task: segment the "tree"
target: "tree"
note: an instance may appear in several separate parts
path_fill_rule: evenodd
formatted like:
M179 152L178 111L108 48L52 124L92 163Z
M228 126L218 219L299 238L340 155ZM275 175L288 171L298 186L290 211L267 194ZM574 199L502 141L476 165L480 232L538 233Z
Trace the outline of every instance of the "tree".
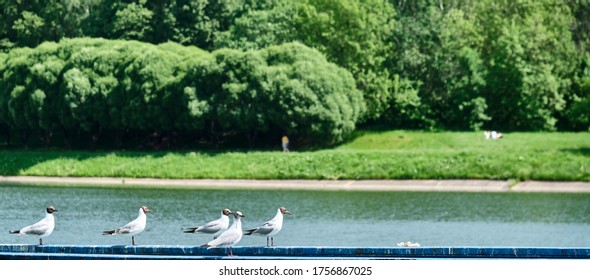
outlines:
M385 68L386 57L392 50L392 44L389 40L394 28L395 11L389 2L381 0L357 1L353 0L339 1L333 0L311 1L304 0L295 2L282 0L265 2L250 1L228 31L218 33L215 46L253 50L295 41L301 42L320 51L332 62L350 71L356 80L357 88L362 91L368 108L362 118L366 120L379 118L392 98L392 86L390 74Z
M356 124L365 113L366 107L362 94L357 88L353 77L350 72L329 62L318 52L297 43L291 43L278 46L270 47L262 51L268 65L266 72L268 91L266 95L272 106L268 107L268 117L272 122L272 126L283 128L288 134L301 136L312 142L323 144L331 144L340 142L349 137L355 129Z
M586 52L590 51L590 0L568 0L564 2L566 2L574 17L574 20L572 24L572 32L573 38L577 45L578 45L581 52Z
M408 122L416 127L430 128L434 127L448 129L480 129L489 118L487 114L487 104L482 92L485 82L485 70L484 59L480 53L483 43L480 27L473 14L468 14L463 11L460 4L437 1L418 1L414 2L398 1L397 6L400 11L399 29L393 34L398 47L391 57L392 72L400 76L401 86L396 86L396 91L405 88L409 90L396 93L400 98L394 95L394 100L414 100L414 104L420 104L422 108L413 110L403 109L405 104L393 104L386 119L394 125L400 125L400 121L396 121L391 113L402 114L397 117ZM412 112L410 119L406 116L408 112ZM406 97L418 95L410 99ZM408 95L414 91L417 93Z
M55 53L58 46L54 43L45 43L34 49L19 49L9 52L5 60L6 66L2 71L3 75L0 81L0 112L0 118L9 126L10 130L17 132L23 145L27 145L31 135L38 134L49 145L55 126L56 115L53 107L56 96L58 84L58 77L64 63Z
M444 127L459 129L479 130L490 118L487 114L487 103L482 93L484 87L486 83L485 79L486 71L480 52L483 42L483 38L479 33L480 28L473 18L467 16L462 10L450 9L441 19L438 35L441 43L440 52L435 54L435 62L434 66L438 71L437 75L440 79L440 88L432 90L438 94L429 98L439 120Z
M3 133L1 134L5 136L6 143L10 145L10 131L7 116L6 117L7 108L6 104L7 100L7 93L0 89L0 129ZM4 52L0 52L0 73L5 73L7 65L6 64L7 56ZM3 80L0 79L0 86Z
M575 63L575 47L570 30L572 18L569 8L561 1L492 1L478 3L479 19L486 28L483 53L487 58L488 73L486 77L487 83L485 93L492 119L489 125L508 130L552 130L556 129L557 115L564 110Z
M568 106L564 111L564 116L559 120L563 123L560 128L565 129L570 129L582 131L586 131L590 130L590 54L587 53L580 59L579 66L575 68L578 70L572 82L572 93L569 97L568 102Z
M311 143L332 143L341 141L351 134L357 121L364 112L365 108L361 93L355 87L354 80L349 72L327 61L322 54L299 43L288 43L259 50L242 52L237 50L223 49L213 52L214 60L195 64L185 78L187 88L192 92L196 92L198 100L203 100L209 110L204 115L211 137L220 141L221 135L242 137L253 144L259 134L278 134L285 132L302 138Z
M295 3L291 1L270 1L264 10L262 7L254 6L256 9L252 8L245 11L240 17L236 18L234 22L227 31L217 33L215 44L216 48L220 48L224 47L229 48L247 50L255 50L275 45L291 42L297 39L297 31L293 23L297 8Z
M41 1L37 0L18 1L14 0L0 0L0 34L0 46L6 50L10 49L16 46L26 46L33 47L45 41L57 41L65 37L75 37L84 35L84 22L89 15L93 3L100 0L45 0Z
M16 31L17 35L17 39L22 45L29 46L35 46L42 42L45 31L44 28L45 24L45 20L34 13L26 11L22 12L22 18L16 20L12 28Z
M130 3L123 9L116 12L113 24L113 28L112 30L114 38L143 40L147 38L148 34L152 31L150 23L154 13L147 8L145 6L147 0L139 0L139 3Z
M389 38L394 29L396 12L393 7L388 1L376 0L361 1L347 0L343 1L335 0L328 0L318 1L304 0L298 8L295 22L298 35L297 39L325 54L328 60L350 71L356 80L357 87L363 94L368 109L362 119L378 119L387 107L392 98L392 86L389 71L385 70L385 59L392 50L393 45Z

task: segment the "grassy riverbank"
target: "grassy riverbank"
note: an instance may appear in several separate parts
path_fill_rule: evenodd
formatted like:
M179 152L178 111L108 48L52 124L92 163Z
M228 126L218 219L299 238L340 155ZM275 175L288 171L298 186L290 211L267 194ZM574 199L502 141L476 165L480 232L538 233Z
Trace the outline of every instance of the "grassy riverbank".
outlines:
M442 133L392 131L388 132L362 132L352 141L331 149L299 152L283 153L279 151L169 151L165 152L111 151L98 151L22 150L0 149L0 175L116 177L188 178L243 179L490 179L590 181L590 133L509 133L499 140L485 140L481 132Z

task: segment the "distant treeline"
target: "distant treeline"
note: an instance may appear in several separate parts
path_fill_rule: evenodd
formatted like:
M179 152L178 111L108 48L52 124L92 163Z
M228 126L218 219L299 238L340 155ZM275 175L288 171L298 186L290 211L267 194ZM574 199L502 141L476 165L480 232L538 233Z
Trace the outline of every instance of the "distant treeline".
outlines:
M34 0L28 1L0 0L0 47L10 56L24 47L35 47L46 41L58 42L64 38L93 37L121 40L136 40L159 45L168 41L199 48L212 54L217 52L249 54L294 42L316 49L329 61L347 70L362 98L355 107L367 109L357 111L356 125L375 125L387 128L401 128L467 130L483 129L532 131L573 130L588 130L590 126L590 0L264 0ZM356 100L357 90L349 91L349 100ZM14 89L0 89L1 95L12 94ZM342 136L328 137L327 142L338 141ZM65 72L55 74L58 80L66 77ZM206 94L222 96L222 92L210 92ZM238 129L254 134L249 127ZM26 91L22 94L33 96L35 92ZM262 129L278 132L275 127ZM143 59L164 59L154 56Z

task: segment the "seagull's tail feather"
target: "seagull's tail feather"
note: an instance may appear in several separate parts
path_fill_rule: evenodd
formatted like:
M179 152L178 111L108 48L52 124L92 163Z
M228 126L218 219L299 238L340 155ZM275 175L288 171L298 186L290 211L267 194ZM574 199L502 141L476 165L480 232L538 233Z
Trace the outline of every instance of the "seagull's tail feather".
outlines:
M255 229L248 229L244 231L244 235L250 235L255 231L257 230Z
M195 233L195 231L199 228L197 227L192 227L188 228L184 228L182 229L184 233Z
M106 230L108 231L103 231L103 233L101 234L106 235L114 235L116 232L116 230Z
M211 244L210 246L207 242L206 244L202 244L201 246L207 247L211 247Z
M12 230L14 231L9 231L10 234L20 234L20 230Z

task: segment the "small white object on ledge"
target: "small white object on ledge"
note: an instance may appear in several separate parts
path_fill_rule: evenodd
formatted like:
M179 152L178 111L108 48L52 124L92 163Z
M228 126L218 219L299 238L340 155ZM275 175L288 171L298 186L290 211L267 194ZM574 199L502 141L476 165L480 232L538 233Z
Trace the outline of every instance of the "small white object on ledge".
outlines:
M397 246L400 247L418 247L422 246L418 243L413 243L410 241L406 241L408 242L401 242L397 243Z

